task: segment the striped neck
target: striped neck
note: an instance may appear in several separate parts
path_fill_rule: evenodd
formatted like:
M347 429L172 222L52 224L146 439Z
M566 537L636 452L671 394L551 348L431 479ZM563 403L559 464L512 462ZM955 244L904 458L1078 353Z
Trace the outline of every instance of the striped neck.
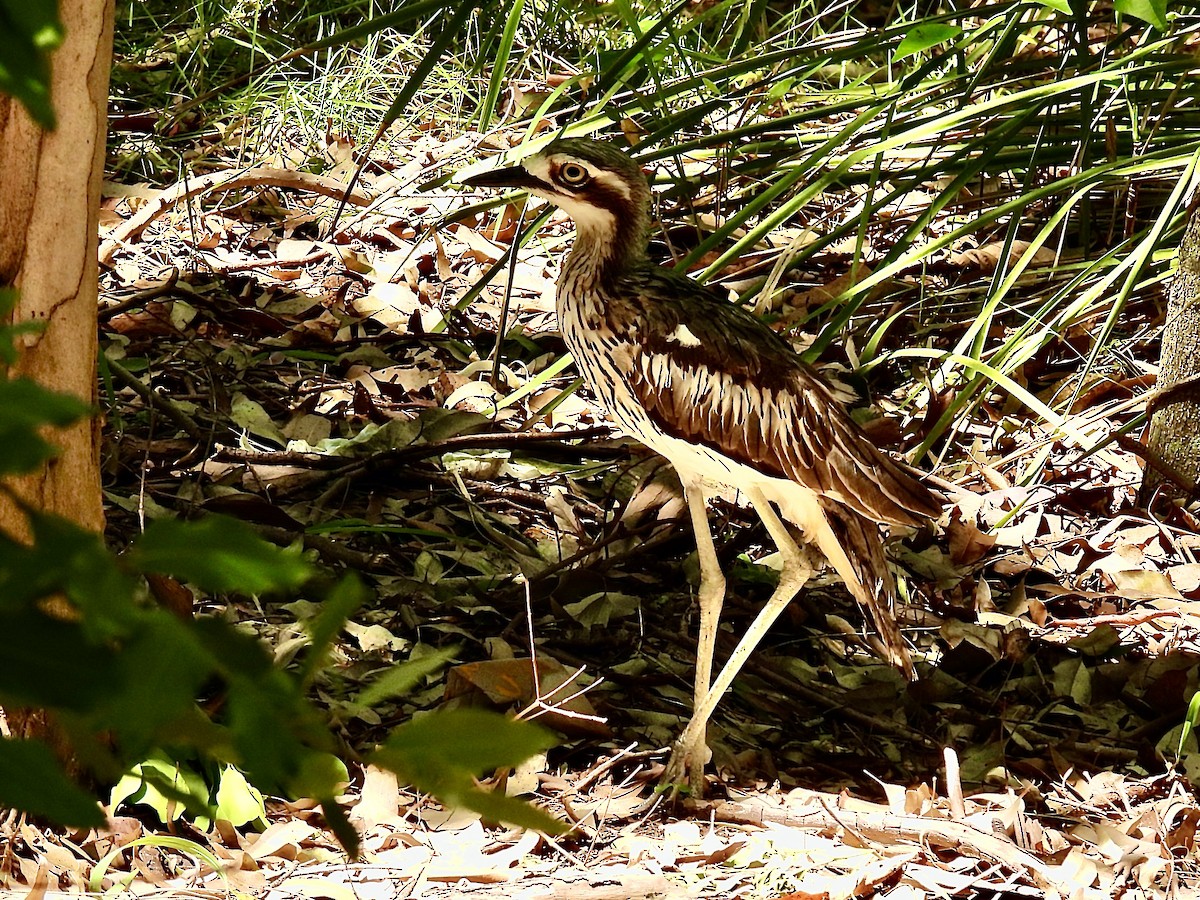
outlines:
M592 284L608 282L629 270L646 263L650 221L647 198L636 194L630 198L607 196L604 203L560 203L575 221L577 230L574 245L564 264L563 273L568 274L575 283Z

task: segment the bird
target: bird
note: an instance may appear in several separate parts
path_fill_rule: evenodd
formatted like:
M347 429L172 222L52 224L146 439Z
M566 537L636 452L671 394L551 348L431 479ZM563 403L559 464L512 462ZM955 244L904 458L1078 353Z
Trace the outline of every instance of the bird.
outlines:
M778 616L815 573L814 548L822 554L873 621L884 654L911 680L916 672L891 610L897 585L887 566L880 526L920 527L941 516L943 499L915 471L876 446L856 424L826 377L801 359L788 342L748 310L682 272L653 263L648 256L652 191L642 167L616 144L590 138L559 138L510 167L493 169L462 179L470 187L522 189L561 208L575 223L576 235L556 281L556 308L561 334L582 377L620 429L670 461L680 478L695 538L700 571L698 640L692 716L673 748L661 779L675 791L704 794L708 720L744 663ZM778 549L783 564L776 587L714 680L715 644L727 586L708 521L709 500L732 494L747 499ZM798 543L785 521L800 533Z

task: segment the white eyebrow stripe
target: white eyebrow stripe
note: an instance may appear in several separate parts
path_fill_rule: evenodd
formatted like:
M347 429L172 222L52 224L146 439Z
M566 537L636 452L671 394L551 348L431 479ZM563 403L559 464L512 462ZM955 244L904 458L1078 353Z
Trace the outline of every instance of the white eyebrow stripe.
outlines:
M589 166L588 169L594 180L601 183L606 187L620 194L624 199L629 200L631 196L631 192L630 187L626 181L610 171L596 170Z

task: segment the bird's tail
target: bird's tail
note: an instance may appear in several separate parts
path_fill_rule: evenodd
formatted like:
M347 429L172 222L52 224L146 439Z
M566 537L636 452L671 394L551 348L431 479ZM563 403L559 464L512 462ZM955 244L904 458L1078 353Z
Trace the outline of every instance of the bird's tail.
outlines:
M874 625L883 655L911 681L916 679L916 671L892 609L896 594L896 582L888 568L878 524L848 508L833 504L824 504L828 531L814 536L818 546L846 584L852 595L868 613Z

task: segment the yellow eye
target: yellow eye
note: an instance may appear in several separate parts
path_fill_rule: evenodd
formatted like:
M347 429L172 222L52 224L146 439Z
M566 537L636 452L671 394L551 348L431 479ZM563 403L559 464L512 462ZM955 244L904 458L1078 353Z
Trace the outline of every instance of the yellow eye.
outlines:
M582 185L587 182L590 176L586 168L579 164L572 162L567 162L560 167L558 173L559 179L567 186L577 187Z

